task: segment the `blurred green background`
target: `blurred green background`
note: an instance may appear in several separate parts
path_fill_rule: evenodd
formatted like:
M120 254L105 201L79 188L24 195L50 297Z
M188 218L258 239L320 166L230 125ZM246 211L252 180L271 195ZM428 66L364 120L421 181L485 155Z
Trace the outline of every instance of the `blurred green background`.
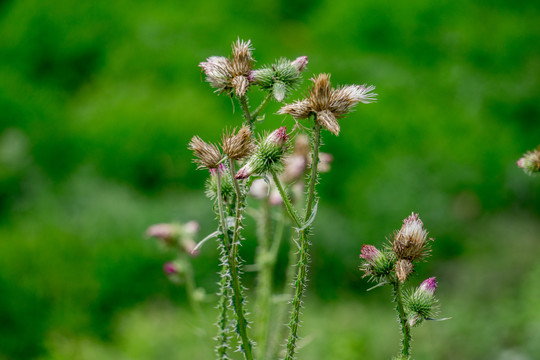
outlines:
M261 1L251 4L225 0L189 1L84 1L4 0L0 2L0 360L129 359L212 359L214 309L209 301L205 325L207 342L198 340L196 321L188 310L183 289L170 284L161 271L161 264L172 257L142 235L147 226L155 222L199 220L202 236L216 229L209 203L203 196L204 171L196 171L186 146L193 134L217 142L223 127L241 124L240 113L233 114L230 98L217 96L202 80L198 63L211 55L227 55L235 38L252 39L259 66L280 57L309 56L308 74L330 71L334 84L366 83L377 85L378 103L361 106L343 121L339 138L324 132L324 151L334 154L333 170L321 178L321 207L315 225L308 297L305 310L301 359L387 359L398 350L398 330L388 288L365 292L370 285L360 276L358 254L363 243L381 244L411 211L418 212L435 240L431 262L420 265L415 283L436 275L442 314L452 321L428 323L414 331L413 351L417 359L540 359L540 177L527 177L514 163L524 153L540 144L540 10L534 1L391 1L301 0ZM218 264L214 246L208 245L194 263L198 283L212 293L216 290ZM280 104L270 105L264 128L294 125L292 119L274 115ZM252 228L242 249L248 263L252 262L255 243ZM248 273L245 278L250 287L254 277Z

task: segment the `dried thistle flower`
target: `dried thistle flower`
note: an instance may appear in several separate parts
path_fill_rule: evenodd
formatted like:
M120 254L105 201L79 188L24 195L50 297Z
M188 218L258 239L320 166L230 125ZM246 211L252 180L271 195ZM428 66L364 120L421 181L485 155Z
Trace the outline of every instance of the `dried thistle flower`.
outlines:
M234 160L242 159L248 157L253 151L255 146L252 137L252 132L247 126L243 126L236 134L234 128L231 132L225 131L222 138L222 148L224 153L230 158Z
M429 254L429 248L427 242L427 231L424 229L423 224L418 215L413 212L410 216L404 219L401 229L393 235L392 249L399 260L400 259L412 261L424 258Z
M314 114L316 115L315 119L321 125L337 136L340 131L340 126L337 119L349 113L358 102L367 103L375 102L377 94L371 92L376 88L374 86L358 85L352 85L341 87L335 89L331 87L330 78L330 74L320 74L312 79L313 85L306 99L298 101L284 106L277 112L280 114L289 114L296 119L305 119Z
M198 168L216 169L219 165L222 160L222 155L216 145L204 142L200 137L194 136L189 144L189 149L193 151L196 158L194 162L198 164Z
M219 93L234 94L239 97L244 96L251 82L251 74L254 61L252 55L252 48L250 40L246 41L238 39L232 46L232 59L220 56L214 56L207 58L206 62L201 62L199 65L206 74L206 79Z
M395 267L396 276L401 283L405 282L409 275L412 273L413 269L413 265L409 260L405 260L401 259L396 262Z
M535 173L540 172L540 145L538 148L531 151L526 152L517 162L517 166L523 169L525 173L529 175L533 175Z

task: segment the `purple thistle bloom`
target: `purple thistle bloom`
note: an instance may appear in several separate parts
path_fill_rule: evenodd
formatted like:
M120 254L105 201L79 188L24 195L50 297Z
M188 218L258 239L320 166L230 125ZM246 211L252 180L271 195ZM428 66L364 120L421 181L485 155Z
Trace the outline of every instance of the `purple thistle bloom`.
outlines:
M423 281L419 287L420 290L433 296L437 287L437 283L434 276Z
M284 126L275 130L267 137L266 141L274 144L278 146L280 146L284 145L289 138L286 127Z
M364 259L369 262L373 262L381 253L380 252L375 246L371 245L363 245L361 251L360 257Z

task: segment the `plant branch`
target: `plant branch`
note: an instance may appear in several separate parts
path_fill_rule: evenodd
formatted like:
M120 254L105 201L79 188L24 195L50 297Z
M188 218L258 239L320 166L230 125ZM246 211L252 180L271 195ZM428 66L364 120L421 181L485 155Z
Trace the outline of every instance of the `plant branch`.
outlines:
M401 327L402 339L402 348L401 355L406 359L410 359L410 350L411 334L409 325L407 322L406 315L404 310L402 296L402 292L399 280L392 281L393 289L394 302L396 303L396 309L400 323Z
M272 171L272 173L273 179L280 194L286 208L287 212L291 218L298 228L302 228L302 223L290 201L276 173Z

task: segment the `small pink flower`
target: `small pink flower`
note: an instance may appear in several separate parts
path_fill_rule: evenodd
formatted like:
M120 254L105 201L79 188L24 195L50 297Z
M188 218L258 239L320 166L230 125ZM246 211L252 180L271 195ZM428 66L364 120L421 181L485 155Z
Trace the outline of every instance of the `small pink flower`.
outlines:
M525 163L525 157L524 159L523 157L519 159L516 163L518 167L524 169L526 164Z
M423 281L419 287L420 290L433 296L437 287L437 283L434 276Z
M188 234L193 235L197 233L199 231L200 227L199 223L196 221L190 221L184 224L184 229Z
M179 271L178 266L173 262L168 262L163 265L163 270L166 275L176 275Z
M363 245L361 251L360 258L362 258L369 262L373 262L381 253L380 252L375 246L371 245Z

